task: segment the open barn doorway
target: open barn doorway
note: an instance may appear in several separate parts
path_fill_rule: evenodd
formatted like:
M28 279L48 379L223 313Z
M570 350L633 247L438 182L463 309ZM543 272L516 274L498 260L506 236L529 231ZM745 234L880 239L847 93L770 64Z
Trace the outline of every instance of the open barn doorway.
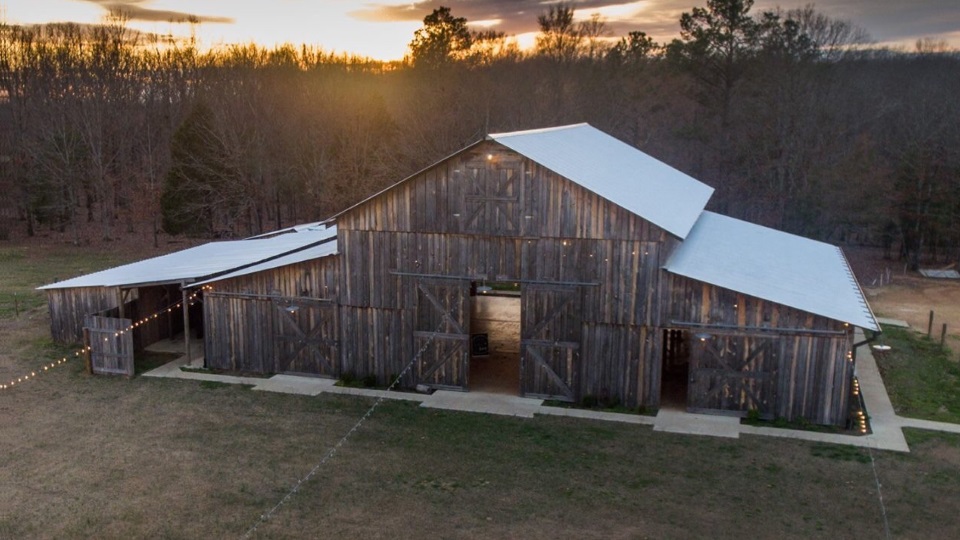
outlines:
M687 405L690 369L690 344L691 336L688 331L679 329L663 329L662 340L661 393L660 404L661 408L685 410Z
M520 350L521 296L519 284L511 282L476 282L471 285L471 314L470 319L471 347L469 389L473 391L518 395L520 391Z

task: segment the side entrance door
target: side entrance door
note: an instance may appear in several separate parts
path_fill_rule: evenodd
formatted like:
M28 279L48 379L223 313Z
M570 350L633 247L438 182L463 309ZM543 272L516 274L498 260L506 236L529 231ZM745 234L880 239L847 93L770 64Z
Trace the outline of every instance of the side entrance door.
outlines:
M338 362L339 356L337 305L328 301L299 298L293 299L281 298L273 300L278 321L275 338L276 356L276 370L280 373L298 373L316 375L333 378L339 376Z
M133 332L129 331L132 321L127 319L88 315L84 321L85 344L89 349L91 371L95 374L101 374L124 375L131 378L135 374Z
M745 416L749 410L756 410L763 419L773 419L776 403L776 377L779 359L780 340L774 337L719 335L698 339L696 335L690 348L690 381L688 389L688 407L691 412L722 412Z
M523 286L521 304L521 387L523 396L574 402L579 398L580 352L581 328L581 290L573 286L531 284Z
M414 369L417 383L439 388L466 390L468 385L469 366L470 284L469 280L443 279L419 279L417 285L416 322L414 332L414 352L422 350Z

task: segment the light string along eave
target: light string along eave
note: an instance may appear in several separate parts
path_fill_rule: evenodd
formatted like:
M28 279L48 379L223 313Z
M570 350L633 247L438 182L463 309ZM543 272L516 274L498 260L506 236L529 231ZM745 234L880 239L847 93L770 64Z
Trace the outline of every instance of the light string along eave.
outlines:
M12 389L14 387L37 377L41 374L92 351L92 347L88 345L81 349L48 364L45 364L39 368L5 383L0 383L0 391ZM114 339L124 334L142 326L156 319L161 315L178 308L182 305L183 299L144 317L123 329L114 332ZM193 305L195 302L199 293L194 293L188 299L189 305ZM202 289L212 290L212 287L206 286ZM104 341L109 341L110 337L103 337Z

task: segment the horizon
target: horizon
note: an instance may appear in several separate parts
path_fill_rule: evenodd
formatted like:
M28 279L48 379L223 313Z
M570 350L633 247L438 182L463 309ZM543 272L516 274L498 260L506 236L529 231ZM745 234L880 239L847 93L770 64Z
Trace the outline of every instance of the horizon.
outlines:
M83 24L99 24L105 21L111 8L122 8L127 18L126 27L145 33L178 38L195 37L200 48L206 50L237 44L254 43L269 48L286 44L315 46L331 53L355 55L383 61L403 60L415 31L423 25L422 19L435 8L444 5L451 8L452 15L466 18L471 29L502 31L523 50L531 48L538 30L536 18L546 7L539 0L472 0L432 1L401 4L360 2L349 0L310 2L306 0L286 0L281 9L267 10L256 4L236 2L225 5L209 0L16 0L0 2L0 20L17 26L65 22ZM953 50L960 50L960 10L952 9L948 0L920 0L904 6L890 1L879 3L868 0L829 0L813 6L816 10L835 19L846 20L866 30L875 46L912 50L919 39L942 41ZM683 0L602 1L586 0L574 3L578 20L586 20L596 13L605 19L611 38L616 39L633 30L644 31L661 44L679 36L679 19L681 14L707 1ZM753 16L780 7L785 10L804 7L805 1L794 4L760 0L750 9Z

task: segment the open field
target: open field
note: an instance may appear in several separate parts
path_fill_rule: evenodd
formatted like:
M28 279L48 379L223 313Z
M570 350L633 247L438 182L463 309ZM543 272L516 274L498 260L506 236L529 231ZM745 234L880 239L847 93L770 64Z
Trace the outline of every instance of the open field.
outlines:
M408 402L386 402L317 474L256 536L264 538L367 537L686 538L883 538L884 526L873 468L874 459L893 538L957 538L960 533L955 507L960 497L960 437L908 430L912 453L902 454L762 437L729 440L658 433L647 427L548 417L517 419L422 409ZM371 405L369 400L336 396L304 397L256 392L240 387L166 379L87 377L78 361L69 363L0 395L0 538L145 537L164 538L239 537L338 441ZM0 381L34 368L66 352L50 345L42 305L19 317L0 314ZM58 269L4 256L7 247L0 245L0 276L45 284ZM112 264L104 253L86 253L92 264Z
M935 279L925 278L915 273L904 273L902 263L882 259L882 251L868 248L851 248L845 250L874 312L879 316L903 320L909 323L913 329L925 333L928 327L930 310L935 311L933 337L939 341L943 323L948 325L947 343L954 352L954 359L960 357L960 280ZM873 285L889 269L893 282L882 286Z

